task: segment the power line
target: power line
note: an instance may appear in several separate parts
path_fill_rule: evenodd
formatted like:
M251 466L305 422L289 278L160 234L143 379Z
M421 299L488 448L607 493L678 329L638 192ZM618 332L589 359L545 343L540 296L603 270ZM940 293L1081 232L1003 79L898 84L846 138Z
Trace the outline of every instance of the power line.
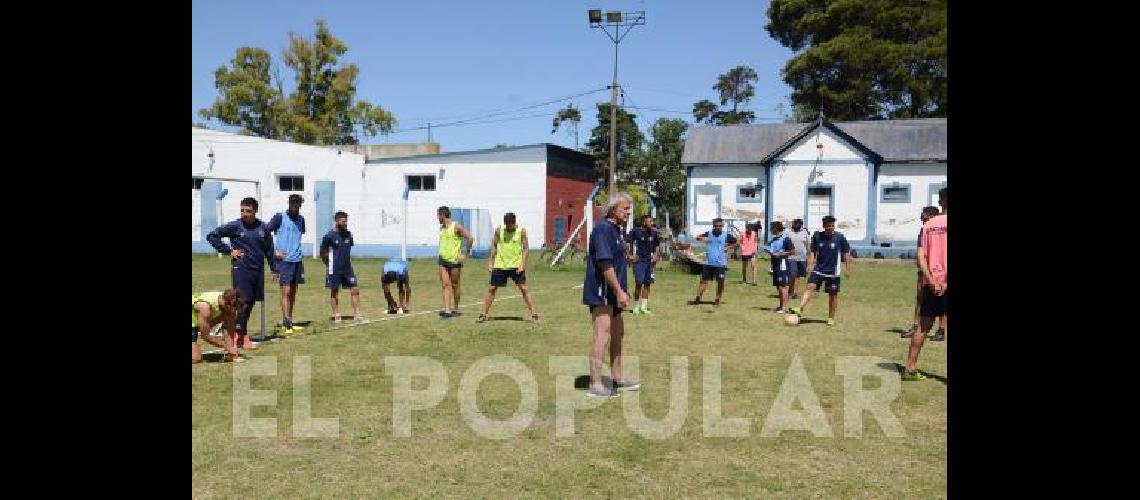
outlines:
M432 124L431 127L436 127L445 126L493 117L545 106L573 99L587 95L607 90L609 89L604 87L587 91L564 97L549 100L535 104L493 112L483 114L469 118L440 124ZM400 129L400 132L414 130L425 130L427 126ZM408 120L412 122L417 120ZM462 115L453 115L456 116L464 116Z

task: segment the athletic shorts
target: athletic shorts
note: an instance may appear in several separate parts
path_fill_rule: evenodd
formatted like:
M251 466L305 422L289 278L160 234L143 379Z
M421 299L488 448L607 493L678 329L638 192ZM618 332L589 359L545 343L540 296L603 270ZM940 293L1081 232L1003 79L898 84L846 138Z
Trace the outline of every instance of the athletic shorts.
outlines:
M948 305L947 294L945 290L941 296L934 294L932 286L923 286L922 293L920 311L920 315L924 317L938 317L947 314Z
M613 304L611 311L611 317L617 317L622 313L622 309ZM588 305L591 315L596 307L604 307L608 305Z
M192 343L197 342L199 335L199 327L194 326L196 327L192 327Z
M462 268L463 264L461 263L457 263L446 260L439 256L438 260L439 266L450 269Z
M396 273L396 278L392 279L387 278L386 273L381 275L381 280L383 284L399 283L406 284L408 283L408 275L404 274Z
M836 294L840 292L840 277L826 277L813 272L809 279L809 284L815 284L818 290L824 291L829 294Z
M773 270L772 272L773 286L778 287L784 287L789 285L791 280L792 271L788 270Z
M741 255L741 259L746 262L752 259L755 255L756 254L749 254L747 255Z
M650 260L639 260L633 263L633 269L636 284L640 285L653 284L655 280L655 264Z
M496 269L491 270L490 284L497 287L506 286L508 278L512 279L516 285L522 285L526 283L525 271L520 272L516 269Z
M795 277L806 277L807 275L806 261L789 260L789 263L793 265L791 271Z
M255 271L240 269L232 269L231 275L233 288L237 289L242 299L247 303L259 301L264 301L264 271Z
M358 285L353 269L350 269L343 273L337 273L326 275L326 288L333 290L337 290L342 287L347 288L356 288Z
M715 279L718 280L724 280L725 274L727 270L727 267L715 266L705 265L703 267L701 280L706 281Z
M282 285L297 285L305 283L303 261L293 262L282 261L278 263L277 269L279 272L279 283Z

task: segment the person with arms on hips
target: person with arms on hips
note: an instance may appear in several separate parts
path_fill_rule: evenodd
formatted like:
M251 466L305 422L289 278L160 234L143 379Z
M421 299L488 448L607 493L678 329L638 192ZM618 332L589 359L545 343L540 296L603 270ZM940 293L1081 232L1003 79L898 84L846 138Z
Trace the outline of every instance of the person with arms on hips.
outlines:
M443 308L440 313L441 319L449 319L459 315L460 291L460 281L463 262L469 257L472 250L473 238L466 228L451 219L450 207L442 206L437 209L437 217L440 225L439 236L439 277L443 290ZM466 250L463 249L466 241Z
M408 263L400 259L393 259L386 262L382 268L381 278L382 288L387 304L387 314L406 314L410 305L411 289L408 270ZM397 284L398 301L393 298L390 289L392 282Z
M622 310L630 305L627 291L627 252L623 227L628 219L633 200L627 193L621 192L611 196L602 210L605 218L590 232L586 271L583 286L583 303L589 308L593 335L589 356L590 362L590 385L587 397L613 398L618 396L620 391L637 390L642 386L638 382L621 379L621 371L625 331ZM601 373L604 354L608 344L612 381L610 385L603 384Z
M724 286L724 281L727 270L727 254L737 243L736 238L723 229L725 225L723 219L717 217L713 222L713 230L697 236L696 241L706 243L707 254L706 261L699 281L697 294L691 304L696 305L701 303L701 299L708 286L708 281L715 279L717 283L716 299L713 303L714 307L720 307Z
M257 200L251 197L246 197L240 201L240 218L215 229L207 235L207 240L217 252L231 256L231 271L232 287L239 291L243 304L236 317L237 345L244 349L252 349L258 347L250 338L248 332L248 321L255 302L264 300L264 274L263 259L271 272L277 270L273 254L274 245L272 236L261 220L256 217L258 206ZM223 238L229 238L229 246L223 242Z
M282 319L281 333L285 336L304 329L293 324L293 313L298 286L305 283L301 239L306 230L304 217L299 213L304 199L298 194L293 194L288 197L288 209L274 215L266 227L274 235L275 253L277 268L272 278L280 283Z
M829 308L827 326L834 326L840 288L840 275L843 268L843 263L847 265L845 274L849 279L853 260L850 256L850 245L842 233L835 231L835 217L825 216L822 220L824 231L815 233L812 237L809 249L808 266L812 271L807 288L798 307L792 307L789 311L798 316L802 315L802 310L810 300L813 292L822 289L829 295Z
M326 234L322 240L320 248L320 257L327 267L326 288L330 289L330 304L332 308L334 322L340 323L342 319L339 308L338 292L341 287L346 287L350 288L354 320L358 322L365 321L360 309L360 296L358 283L351 262L351 248L354 244L352 234L348 229L348 214L342 211L338 211L334 215L335 227Z

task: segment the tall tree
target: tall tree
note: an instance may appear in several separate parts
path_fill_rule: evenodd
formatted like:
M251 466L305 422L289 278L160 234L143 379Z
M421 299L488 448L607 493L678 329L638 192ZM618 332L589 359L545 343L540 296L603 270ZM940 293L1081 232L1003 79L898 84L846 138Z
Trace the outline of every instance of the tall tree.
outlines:
M241 127L242 133L271 138L281 138L280 122L285 110L281 92L272 86L270 76L272 62L270 54L263 49L252 47L240 47L228 66L220 66L215 72L215 86L220 95L211 106L200 110L199 115L207 119L212 119L228 125Z
M638 160L633 169L633 181L643 186L654 199L659 209L668 211L671 217L670 221L679 228L679 224L683 224L682 211L685 188L685 170L681 164L681 157L688 125L684 120L678 119L660 118L651 126L651 138L642 154L638 155Z
M616 147L617 165L616 178L623 183L630 175L629 168L643 145L644 138L635 121L636 116L619 107L617 111L617 143ZM610 128L610 102L597 103L597 115L598 125L592 129L590 141L586 144L586 151L595 158L595 172L600 179L608 176Z
M816 117L821 109L826 117L835 120L938 117L946 116L947 57L946 36L946 0L773 0L769 5L767 31L774 39L797 53L783 68L784 81L793 87L792 102L802 107L806 116Z
M553 120L552 134L556 133L563 123L569 123L575 139L575 149L579 149L578 129L581 119L581 112L571 103L565 108L560 109L556 114Z
M356 80L360 71L355 64L339 64L339 60L348 50L347 45L332 34L325 20L316 20L316 29L313 39L307 39L293 32L289 32L289 45L283 56L285 65L294 71L296 88L288 99L290 113L288 127L289 133L295 141L312 144L358 144L357 131L369 136L391 131L395 121L390 113L382 108L356 99Z
M721 110L714 102L707 100L701 100L693 104L693 114L697 123L707 123L717 125L726 125L744 123L751 123L755 118L754 112L740 109L742 105L749 103L756 93L754 83L759 78L754 69L746 66L737 66L718 76L717 83L711 88L718 92L719 102L722 107L731 103L731 109Z

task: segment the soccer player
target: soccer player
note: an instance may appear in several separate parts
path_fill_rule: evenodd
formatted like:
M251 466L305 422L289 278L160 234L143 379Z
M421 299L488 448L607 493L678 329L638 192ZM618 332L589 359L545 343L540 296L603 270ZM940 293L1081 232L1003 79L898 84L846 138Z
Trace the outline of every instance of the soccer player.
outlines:
M773 221L770 226L772 237L764 251L771 257L771 265L773 277L773 284L777 289L779 296L779 306L774 312L782 314L787 312L785 308L788 300L788 285L791 279L792 265L788 259L795 251L794 245L788 236L784 234L783 224L779 221Z
M810 235L808 231L803 228L803 220L797 218L792 221L791 228L787 235L792 242L795 248L794 254L789 257L789 262L792 267L790 284L789 289L789 298L794 299L798 298L796 287L799 278L807 277L807 271L806 260L810 243Z
M406 261L398 259L393 259L386 262L382 269L382 288L387 304L387 314L406 314L410 305L411 289L408 271L408 265ZM398 290L398 301L393 298L390 289L390 283L396 283Z
M250 196L240 201L241 215L239 219L216 228L207 235L207 240L217 252L231 255L231 274L232 284L240 293L243 305L236 318L237 344L244 349L253 349L257 346L248 336L248 321L255 302L264 300L264 271L262 259L272 272L276 269L273 254L274 243L271 235L261 220L256 217L258 201ZM229 238L229 246L223 242L222 238Z
M918 328L918 324L920 317L920 308L923 286L923 275L921 269L921 265L916 258L916 268L918 266L915 304L912 325L910 330L901 334L900 338L911 338L913 334ZM923 209L920 217L923 224L940 213L939 207L929 206ZM939 327L938 331L931 339L935 341L945 341L945 325L946 317L943 315L938 317ZM922 230L921 227L918 236L917 246L921 248L922 242Z
M351 248L354 244L352 234L347 228L348 214L340 210L334 214L335 227L322 238L320 249L320 257L327 267L326 288L330 289L330 302L335 322L340 323L342 319L339 310L338 292L341 287L350 287L351 299L354 320L358 322L366 321L360 310L360 297L359 288L351 262Z
M717 283L716 299L713 305L718 308L721 303L725 276L727 269L727 254L737 243L736 238L724 230L724 222L722 218L716 218L713 222L713 231L699 234L696 239L707 244L707 256L698 287L698 292L695 299L690 303L694 305L700 304L702 295L707 289L709 280L716 279Z
M927 334L933 325L935 317L948 315L947 287L948 283L947 264L947 188L943 187L939 192L939 204L942 208L942 213L928 220L923 226L922 241L918 251L918 259L923 275L924 284L918 332L912 336L907 361L902 379L908 381L923 380L926 376L917 370L917 360Z
M443 291L443 308L440 313L440 319L449 319L459 314L461 269L464 260L469 257L472 250L473 238L466 228L451 219L450 209L444 205L437 209L437 217L440 225L439 236L439 276ZM466 250L463 252L464 241L466 241Z
M742 268L742 277L741 284L745 283L757 285L756 271L757 263L756 253L758 246L758 231L761 226L759 223L750 224L745 223L745 230L740 239L740 245ZM748 272L751 271L752 280L748 281ZM736 231L734 226L732 230Z
M635 291L633 299L637 301L632 311L633 314L651 314L649 306L650 289L655 280L655 265L659 259L658 249L660 241L652 215L646 214L641 217L641 225L632 229L629 234L629 240L633 248L634 259L633 266L635 281Z
M240 356L235 339L236 334L235 319L243 304L240 293L237 289L229 289L224 292L205 292L192 296L192 364L199 364L202 360L202 354L197 341L200 336L208 343L225 351L223 362L239 362L243 360ZM212 328L219 324L223 325L225 342L220 342L212 338L210 334Z
M526 230L516 225L516 214L508 212L504 216L503 225L497 228L492 239L488 265L490 276L490 282L481 313L475 322L482 323L486 321L498 287L506 286L508 277L517 285L530 312L532 321L537 324L540 320L526 281L525 271L529 250Z
M301 237L306 232L305 219L300 213L303 197L298 194L291 194L288 198L288 209L274 215L266 227L274 236L277 269L273 274L273 280L279 282L281 290L282 334L289 335L304 328L292 324L292 313L296 300L297 286L305 283Z
M605 218L591 231L583 289L583 303L589 307L593 337L590 352L590 387L587 397L615 398L619 396L619 391L638 390L642 384L621 379L621 365L624 333L624 322L620 312L630 304L627 292L627 254L622 228L628 219L633 199L626 193L622 192L611 196L602 210ZM608 343L613 387L603 385L601 377L602 359Z
M829 215L822 218L824 231L815 233L811 238L807 267L812 269L808 286L798 306L790 309L793 314L800 315L814 292L822 288L829 296L828 326L834 326L840 288L840 275L843 268L842 264L847 264L845 276L850 278L852 264L853 260L850 256L850 245L843 234L835 231L835 218Z

